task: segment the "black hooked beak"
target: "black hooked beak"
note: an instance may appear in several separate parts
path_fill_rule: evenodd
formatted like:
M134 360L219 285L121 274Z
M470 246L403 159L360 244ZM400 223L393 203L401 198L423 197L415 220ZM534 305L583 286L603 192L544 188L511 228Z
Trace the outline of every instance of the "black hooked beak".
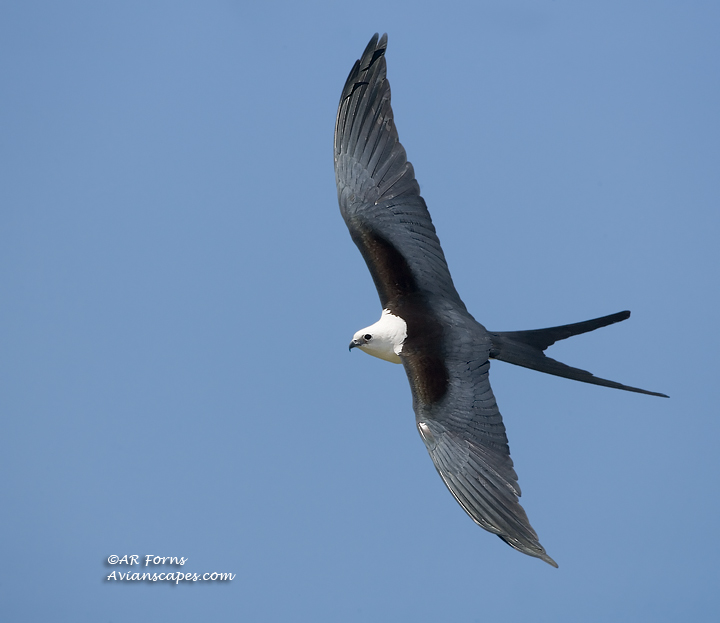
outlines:
M361 346L361 342L359 340L353 339L350 344L349 346L349 350L350 352L353 348Z

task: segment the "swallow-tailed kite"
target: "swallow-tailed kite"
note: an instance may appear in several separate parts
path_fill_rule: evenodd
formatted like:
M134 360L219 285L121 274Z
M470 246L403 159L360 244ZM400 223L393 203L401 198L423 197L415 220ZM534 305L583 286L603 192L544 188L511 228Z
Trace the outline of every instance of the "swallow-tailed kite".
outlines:
M664 395L602 379L547 357L543 352L554 342L627 319L631 313L626 311L579 323L531 331L491 332L473 318L457 293L435 230L395 127L386 72L387 35L375 35L349 74L340 99L334 138L334 159L339 203L342 216L372 275L382 306L381 320L355 334L350 345L385 360L404 365L410 384L418 431L444 483L468 515L483 528L495 534L516 550L557 566L542 547L518 499L521 493L510 456L505 428L488 379L490 358L583 382L658 396Z

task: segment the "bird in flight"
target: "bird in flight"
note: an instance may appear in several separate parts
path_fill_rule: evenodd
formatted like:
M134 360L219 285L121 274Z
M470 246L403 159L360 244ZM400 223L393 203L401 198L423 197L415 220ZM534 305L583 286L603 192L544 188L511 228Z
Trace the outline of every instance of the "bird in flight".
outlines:
M518 551L558 567L540 543L518 499L521 492L510 455L505 428L488 379L491 358L554 375L603 386L657 396L667 396L607 380L547 357L543 352L555 342L627 319L629 311L568 325L528 331L491 332L473 318L457 293L432 221L395 126L386 71L387 36L375 35L351 70L342 92L336 120L334 143L334 159L339 206L351 236L365 260L379 294L382 310L380 321L355 333L350 345L376 357L404 365L410 384L418 431L441 478L460 505L479 526L495 534Z

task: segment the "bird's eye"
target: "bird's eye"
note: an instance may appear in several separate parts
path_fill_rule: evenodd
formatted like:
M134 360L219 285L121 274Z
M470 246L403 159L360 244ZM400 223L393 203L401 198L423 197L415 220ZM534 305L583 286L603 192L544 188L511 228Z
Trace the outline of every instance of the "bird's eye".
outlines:
M362 337L367 341L370 341L372 337L372 335L370 334L366 334Z

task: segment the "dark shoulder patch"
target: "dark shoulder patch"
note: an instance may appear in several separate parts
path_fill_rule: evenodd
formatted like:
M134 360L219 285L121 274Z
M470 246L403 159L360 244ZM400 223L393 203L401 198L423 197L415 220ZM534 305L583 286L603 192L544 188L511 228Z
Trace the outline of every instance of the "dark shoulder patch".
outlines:
M402 359L411 384L414 399L425 405L431 405L440 401L448 391L449 383L448 371L443 358L433 353L420 353L407 355L403 354Z
M391 302L390 311L403 319L407 326L407 336L403 345L401 355L411 386L414 399L422 404L429 405L439 402L447 393L449 385L449 374L445 360L443 327L424 298L417 293Z
M364 258L371 274L384 309L391 300L396 300L417 293L418 287L414 276L405 258L390 241L369 228L350 228L353 239Z

